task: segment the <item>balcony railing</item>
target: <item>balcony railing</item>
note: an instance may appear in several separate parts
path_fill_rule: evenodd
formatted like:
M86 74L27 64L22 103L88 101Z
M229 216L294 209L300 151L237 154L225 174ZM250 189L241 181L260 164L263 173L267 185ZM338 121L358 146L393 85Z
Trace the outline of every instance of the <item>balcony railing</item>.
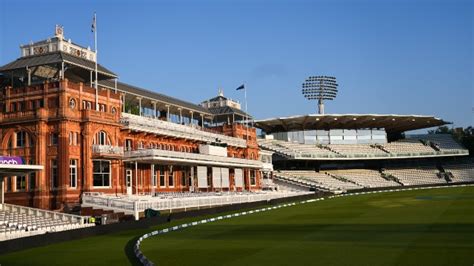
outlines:
M124 148L119 146L103 145L93 145L92 148L92 152L97 155L102 156L107 156L120 157L124 156Z
M263 164L261 161L255 160L251 160L239 158L227 157L194 153L179 152L155 149L143 149L141 150L129 151L125 152L125 158L132 160L138 160L142 159L146 160L150 159L176 161L181 161L190 163L212 165L217 165L239 167L261 168Z
M166 121L126 113L122 113L121 123L126 127L133 130L180 138L195 140L205 142L220 142L225 143L231 146L240 147L247 147L246 140L228 136L222 134L207 132L198 127L191 125L182 125Z

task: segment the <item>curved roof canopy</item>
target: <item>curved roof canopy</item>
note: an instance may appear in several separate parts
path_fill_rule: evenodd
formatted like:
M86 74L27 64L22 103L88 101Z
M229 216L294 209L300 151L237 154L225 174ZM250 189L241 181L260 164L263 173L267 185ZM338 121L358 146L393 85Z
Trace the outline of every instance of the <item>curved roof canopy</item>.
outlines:
M450 123L438 118L431 116L414 115L378 114L310 114L304 115L257 120L254 125L267 133L292 131L307 130L352 129L384 128L389 133L399 133L407 131L427 128L444 125Z

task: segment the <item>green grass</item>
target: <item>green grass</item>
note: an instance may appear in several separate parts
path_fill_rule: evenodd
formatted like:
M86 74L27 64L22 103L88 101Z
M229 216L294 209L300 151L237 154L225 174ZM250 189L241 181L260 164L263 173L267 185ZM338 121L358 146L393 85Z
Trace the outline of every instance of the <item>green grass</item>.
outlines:
M474 187L466 187L386 193L338 198L229 219L197 226L147 239L142 243L142 252L159 265L215 265L219 264L236 265L394 265L474 265ZM144 230L136 230L66 242L12 253L0 256L0 265L129 265L133 263L131 249L137 237L152 230L170 226L166 224ZM172 225L185 222L175 221Z
M142 245L142 250L148 258L161 265L302 265L474 265L474 188L470 187L399 192L345 197L307 204L205 224L145 240Z

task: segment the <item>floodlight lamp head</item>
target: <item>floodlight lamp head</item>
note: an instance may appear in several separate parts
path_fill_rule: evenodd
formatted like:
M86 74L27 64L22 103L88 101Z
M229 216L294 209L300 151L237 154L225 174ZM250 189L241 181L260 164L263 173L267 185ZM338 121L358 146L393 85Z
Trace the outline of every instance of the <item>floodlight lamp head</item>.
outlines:
M338 88L337 90L338 85L335 77L327 76L309 76L302 85L302 93L305 98L309 100L318 100L318 108L319 114L324 114L324 100L333 100L337 95Z

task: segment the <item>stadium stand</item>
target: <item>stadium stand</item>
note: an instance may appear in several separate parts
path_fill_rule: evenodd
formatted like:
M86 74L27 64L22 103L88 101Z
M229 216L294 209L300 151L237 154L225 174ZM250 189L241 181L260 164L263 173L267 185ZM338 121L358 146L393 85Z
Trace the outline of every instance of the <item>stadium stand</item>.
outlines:
M367 188L382 187L400 186L401 185L392 180L388 180L384 179L379 171L367 169L352 169L348 170L333 170L328 172L329 174L343 178L351 181L359 185Z
M428 155L432 154L436 154L436 152L431 146L423 144L420 140L416 139L404 139L381 145L383 149L393 154L411 154L415 153Z
M336 144L322 145L300 144L300 143L271 139L259 139L258 143L261 148L271 150L284 157L300 159L311 158L332 158L336 159L341 158L362 158L411 157L422 157L427 155L432 156L438 156L450 154L467 154L467 150L460 145L449 135L415 135L408 138L399 140L393 142L382 144Z
M0 241L39 234L43 234L49 232L55 232L94 226L94 224L87 223L88 217L80 216L37 209L15 205L3 204L3 208L0 212Z
M364 187L348 181L344 181L336 178L328 174L320 172L299 170L295 170L293 171L280 171L277 175L283 176L287 178L291 178L294 180L299 180L300 182L304 181L316 187L321 187L333 191L341 190L345 191L353 189L359 189Z
M460 150L464 149L460 144L456 142L450 134L429 134L425 135L421 135L413 136L427 142L427 145L432 144L434 148L441 151L445 151L449 152L455 150Z
M361 155L384 156L386 156L386 152L374 146L367 144L330 144L332 145L327 145L327 147L339 154L352 156Z
M447 183L446 179L440 174L439 170L435 167L406 167L402 168L398 168L386 169L383 173L396 177L403 185L407 186L414 185L437 184Z
M471 164L466 163L464 164L449 164L443 165L443 167L446 173L450 173L450 177L452 182L474 182L474 166L471 162Z

